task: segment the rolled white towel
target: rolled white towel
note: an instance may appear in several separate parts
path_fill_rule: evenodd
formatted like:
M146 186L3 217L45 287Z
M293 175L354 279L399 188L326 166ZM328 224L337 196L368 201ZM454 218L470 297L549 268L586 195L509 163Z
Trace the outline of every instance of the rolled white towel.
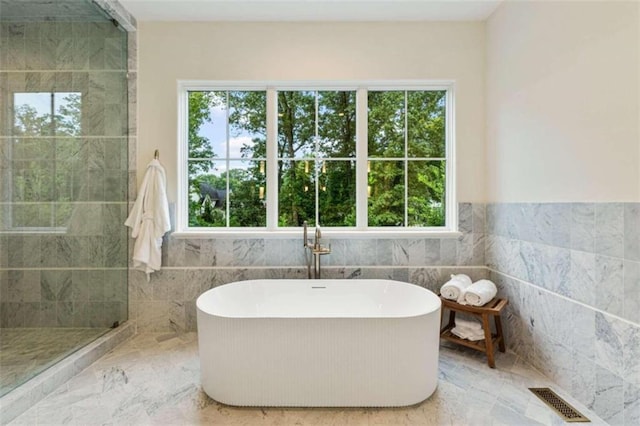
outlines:
M450 280L442 286L440 290L440 294L446 299L459 301L463 295L466 288L473 284L470 277L465 274L452 274Z
M467 304L474 306L481 306L487 303L495 297L497 293L497 289L494 283L488 280L484 279L474 283L465 290L463 302L458 303Z

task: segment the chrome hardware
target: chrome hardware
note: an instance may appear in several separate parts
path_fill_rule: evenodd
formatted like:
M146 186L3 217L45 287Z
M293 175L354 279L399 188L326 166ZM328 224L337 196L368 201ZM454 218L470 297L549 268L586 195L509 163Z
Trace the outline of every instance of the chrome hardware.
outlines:
M314 239L312 242L308 237L308 225L305 220L303 223L303 246L305 250L305 257L307 264L308 279L314 278L317 279L321 279L321 267L320 256L329 254L331 253L331 249L330 245L321 245L321 230L319 226L316 226L314 235ZM313 258L313 278L311 271L311 258Z

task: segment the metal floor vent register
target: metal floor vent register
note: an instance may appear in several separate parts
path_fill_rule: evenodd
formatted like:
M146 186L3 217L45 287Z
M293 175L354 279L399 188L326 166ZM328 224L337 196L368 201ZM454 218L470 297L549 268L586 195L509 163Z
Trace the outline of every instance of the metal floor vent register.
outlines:
M590 420L575 409L549 388L528 388L533 393L561 416L565 422L590 422Z

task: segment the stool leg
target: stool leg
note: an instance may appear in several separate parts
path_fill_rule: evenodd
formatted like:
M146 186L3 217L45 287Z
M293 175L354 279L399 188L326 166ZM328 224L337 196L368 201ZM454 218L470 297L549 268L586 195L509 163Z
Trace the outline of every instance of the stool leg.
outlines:
M482 314L483 330L484 328L485 339L486 355L487 353L488 364L491 368L495 368L494 354L493 349L493 345L490 325L489 321L488 314Z
M451 309L449 313L449 317L448 328L452 328L455 326L455 322L456 312L455 310Z
M500 315L499 315L494 316L494 317L496 328L499 340L499 349L501 352L505 352L506 348L506 344L502 328Z

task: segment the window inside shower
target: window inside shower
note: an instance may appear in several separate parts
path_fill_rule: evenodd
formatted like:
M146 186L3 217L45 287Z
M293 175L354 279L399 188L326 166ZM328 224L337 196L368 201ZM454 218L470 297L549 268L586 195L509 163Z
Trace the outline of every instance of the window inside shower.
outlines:
M62 232L66 230L72 211L74 169L73 164L67 160L75 150L81 149L81 145L76 143L74 138L81 136L82 94L78 92L19 92L13 94L13 138L9 147L11 163L10 187L11 211L7 218L7 228L14 231L30 231L45 230ZM57 161L58 157L65 160Z

